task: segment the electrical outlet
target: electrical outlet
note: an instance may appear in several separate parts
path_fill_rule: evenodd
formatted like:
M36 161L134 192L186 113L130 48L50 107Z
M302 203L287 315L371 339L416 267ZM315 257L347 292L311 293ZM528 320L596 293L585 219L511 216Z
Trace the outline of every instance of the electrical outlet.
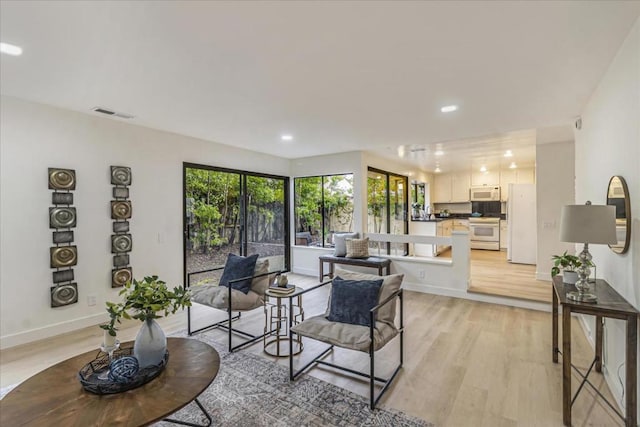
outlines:
M424 270L420 270L419 273L419 277L420 279L424 279L425 277L425 272Z
M96 296L92 295L91 296L87 296L87 305L90 306L95 306L96 304Z

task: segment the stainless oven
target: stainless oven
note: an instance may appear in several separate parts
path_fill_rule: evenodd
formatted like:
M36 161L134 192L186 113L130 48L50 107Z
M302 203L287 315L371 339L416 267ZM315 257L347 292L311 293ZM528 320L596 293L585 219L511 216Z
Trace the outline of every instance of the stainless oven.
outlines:
M499 218L477 218L471 217L469 220L470 246L473 249L500 250L500 227Z

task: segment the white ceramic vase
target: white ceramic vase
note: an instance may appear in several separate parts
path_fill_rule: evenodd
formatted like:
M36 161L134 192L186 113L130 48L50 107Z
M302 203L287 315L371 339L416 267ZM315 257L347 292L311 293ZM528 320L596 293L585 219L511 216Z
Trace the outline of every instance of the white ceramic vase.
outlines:
M140 369L150 366L160 364L164 357L167 347L167 341L164 332L157 322L153 319L147 319L143 324L136 337L134 344L134 355L138 361Z
M563 282L566 284L574 284L578 281L578 276L577 272L573 271L568 271L564 270L563 273Z

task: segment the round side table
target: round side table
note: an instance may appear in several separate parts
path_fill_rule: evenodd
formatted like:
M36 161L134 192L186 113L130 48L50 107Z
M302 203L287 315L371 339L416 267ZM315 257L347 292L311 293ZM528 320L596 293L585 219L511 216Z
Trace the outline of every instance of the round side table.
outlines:
M289 356L289 318L291 318L292 326L301 323L304 319L304 313L302 305L302 297L301 293L304 289L296 286L293 292L286 294L268 289L265 293L266 296L264 308L265 318L264 336L263 343L265 353L276 357L284 357ZM302 339L299 335L293 342L293 354L297 356L303 349ZM276 302L271 302L272 297Z

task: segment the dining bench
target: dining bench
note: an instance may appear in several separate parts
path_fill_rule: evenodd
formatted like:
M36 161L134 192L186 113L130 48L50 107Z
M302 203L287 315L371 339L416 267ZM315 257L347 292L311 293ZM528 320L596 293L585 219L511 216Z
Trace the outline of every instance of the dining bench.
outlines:
M379 277L383 275L383 269L386 269L386 275L390 275L390 268L391 260L389 259L371 256L367 258L356 258L340 257L332 255L323 255L319 257L319 280L322 281L325 275L324 272L324 264L329 263L329 270L328 277L333 278L335 264L349 265L374 268L377 268Z

